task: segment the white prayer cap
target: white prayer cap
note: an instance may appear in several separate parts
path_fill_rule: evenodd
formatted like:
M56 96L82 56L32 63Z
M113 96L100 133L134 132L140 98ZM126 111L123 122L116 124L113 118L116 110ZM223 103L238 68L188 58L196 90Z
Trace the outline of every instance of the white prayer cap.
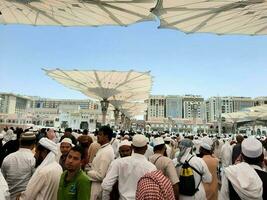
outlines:
M119 148L122 146L131 146L131 142L130 142L127 140L123 140L123 141L119 143Z
M165 143L166 142L170 142L171 141L171 137L168 137L168 136L164 138Z
M48 149L54 153L57 154L58 151L56 143L51 140L50 140L47 138L44 137L39 140L39 144Z
M137 135L134 135L132 143L133 146L138 147L143 147L147 145L148 140L144 135L140 134L135 134Z
M123 139L127 139L128 140L130 138L129 135L125 134L127 135L124 135Z
M210 151L212 148L213 143L212 139L206 136L202 138L201 141L202 141L200 145L201 147L205 149Z
M204 142L201 142L200 146L205 149L211 151L212 147L208 144Z
M69 138L65 138L60 142L63 143L67 143L71 145L72 146L74 146L71 139Z
M254 138L250 137L248 138L243 140L243 142L241 144L242 153L247 157L252 158L256 158L260 156L263 152L263 148L262 143L258 140Z
M156 138L155 138L153 142L154 146L154 147L160 145L165 144L164 139L162 137L158 137Z

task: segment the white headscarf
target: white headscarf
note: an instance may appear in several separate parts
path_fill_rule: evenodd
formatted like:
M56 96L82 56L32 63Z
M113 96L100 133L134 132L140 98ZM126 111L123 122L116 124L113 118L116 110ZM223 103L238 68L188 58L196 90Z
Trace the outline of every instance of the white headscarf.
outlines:
M242 200L261 200L262 198L263 188L263 184L260 178L256 172L249 164L245 162L242 162L236 165L232 165L226 168L225 169L225 173L226 177L230 180L234 189Z
M39 142L39 144L46 148L46 149L50 150L50 151L43 161L42 162L37 168L34 174L33 173L33 177L36 173L37 172L41 169L53 162L56 161L56 157L58 153L58 149L56 143L55 143L47 138L41 138Z
M3 142L6 143L9 141L14 140L18 139L17 138L13 131L13 130L10 129L8 130L7 131L3 138Z
M184 163L186 158L190 153L192 149L194 144L193 143L190 139L183 139L179 144L180 153L179 154L177 157L178 166L180 166Z

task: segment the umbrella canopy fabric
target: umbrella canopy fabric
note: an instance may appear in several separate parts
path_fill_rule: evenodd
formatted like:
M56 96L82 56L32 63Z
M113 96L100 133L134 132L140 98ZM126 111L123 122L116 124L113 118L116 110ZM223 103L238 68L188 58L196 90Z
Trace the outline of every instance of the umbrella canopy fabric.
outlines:
M223 116L227 122L232 122L234 123L248 121L265 120L267 120L267 110L257 111L251 110L247 110L247 109L244 111L230 113L226 113L222 114L222 118ZM253 108L255 107L250 107ZM258 105L257 107L259 107Z
M0 0L0 24L18 24L41 25L79 26L89 26L112 25L117 25L124 26L141 21L154 19L154 17L151 13L150 10L155 7L157 0Z
M186 33L203 32L222 34L237 34L258 35L267 34L267 0L218 0L214 1L200 0L160 0L157 6L154 10L154 12L160 19L161 24L160 25L161 28L167 28L178 29Z
M261 106L255 106L244 109L244 111L257 112L267 112L267 105L263 105Z
M152 86L152 78L149 72L139 72L131 70L127 72L115 71L101 71L93 70L89 71L71 70L60 70L62 69L49 70L43 69L46 73L49 76L58 82L71 89L77 90L94 99L102 100L104 99L108 100L113 97L122 94L127 93L131 94L136 93L144 93L148 96Z
M234 123L241 119L245 118L247 116L246 112L235 112L231 113L223 113L222 116L227 122L234 122Z

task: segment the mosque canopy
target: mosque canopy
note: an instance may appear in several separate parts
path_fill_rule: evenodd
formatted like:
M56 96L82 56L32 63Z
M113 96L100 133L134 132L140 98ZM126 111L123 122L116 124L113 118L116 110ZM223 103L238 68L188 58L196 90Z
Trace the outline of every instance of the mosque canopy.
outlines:
M121 104L132 101L143 101L148 98L152 85L152 78L149 72L139 72L131 70L129 71L104 71L90 70L86 71L76 70L63 70L59 69L51 70L44 69L47 75L58 82L67 87L81 92L87 96L94 99L101 100L110 100L114 107L118 108Z
M112 25L118 25L125 26L140 21L153 19L155 17L151 14L150 10L156 6L157 0L85 0L0 0L0 24L18 24L41 25L79 26L89 26Z
M165 28L178 29L186 33L204 32L220 34L235 34L258 35L267 34L267 0L218 0L214 1L200 0L161 0L153 12L160 18L160 27Z

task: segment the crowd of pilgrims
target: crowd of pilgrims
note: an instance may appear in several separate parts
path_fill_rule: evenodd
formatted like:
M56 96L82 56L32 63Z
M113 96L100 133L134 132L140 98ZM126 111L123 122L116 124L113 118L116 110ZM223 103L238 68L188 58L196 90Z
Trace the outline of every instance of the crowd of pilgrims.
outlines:
M260 137L237 134L208 135L204 134L190 134L159 132L140 133L120 131L114 131L108 126L103 126L94 132L83 131L66 128L64 132L44 128L40 130L5 128L0 134L0 200L96 200L100 199L107 200L135 200L172 200L176 199L217 200L239 199L246 200L267 200L267 174L266 170L267 162L266 152L267 146L267 140L265 136Z

